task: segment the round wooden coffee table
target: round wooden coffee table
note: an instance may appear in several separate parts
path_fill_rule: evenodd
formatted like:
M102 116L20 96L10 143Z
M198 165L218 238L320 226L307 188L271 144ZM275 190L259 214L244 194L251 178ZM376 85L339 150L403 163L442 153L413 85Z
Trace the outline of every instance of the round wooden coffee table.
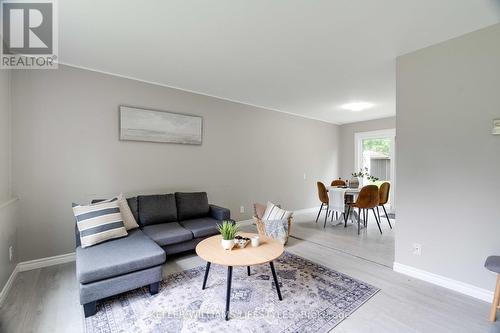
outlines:
M196 254L207 262L202 288L205 289L211 263L227 266L228 268L227 280L226 303L225 320L229 319L230 298L231 292L232 271L234 266L246 266L248 275L251 275L250 266L269 263L278 295L279 300L282 300L281 292L279 286L276 272L274 266L273 261L282 255L284 251L284 246L279 242L266 236L259 235L260 243L259 247L253 247L249 243L245 248L241 249L236 246L231 250L224 250L221 245L222 236L218 235L206 239L200 242L196 247ZM249 233L237 233L241 236L250 238L258 234Z

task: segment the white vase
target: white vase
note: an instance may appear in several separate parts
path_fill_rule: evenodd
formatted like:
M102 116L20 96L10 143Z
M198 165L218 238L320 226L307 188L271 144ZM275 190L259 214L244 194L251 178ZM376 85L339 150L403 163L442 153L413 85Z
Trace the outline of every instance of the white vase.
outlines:
M349 183L349 187L352 188L358 188L359 186L359 179L356 177L352 177Z
M233 248L234 244L234 239L228 240L221 239L223 240L221 240L221 244L223 248L223 249L227 250L231 250Z

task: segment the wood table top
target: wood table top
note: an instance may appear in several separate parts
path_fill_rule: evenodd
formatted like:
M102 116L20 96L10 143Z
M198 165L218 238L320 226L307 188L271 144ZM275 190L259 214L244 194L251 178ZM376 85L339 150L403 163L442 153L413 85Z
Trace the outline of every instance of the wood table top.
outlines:
M244 248L240 249L236 244L232 250L224 250L221 245L222 235L217 235L208 238L200 242L196 247L196 252L199 257L211 263L227 266L250 266L267 263L276 259L281 256L284 251L284 246L278 241L265 236L259 235L260 241L260 245L257 247L252 247L250 243ZM250 238L258 235L251 233L237 233L241 236Z
M353 193L355 194L360 192L361 191L361 187L359 188L348 188L350 187L345 188L336 186L326 186L326 187L328 191L333 190L343 190L348 194Z

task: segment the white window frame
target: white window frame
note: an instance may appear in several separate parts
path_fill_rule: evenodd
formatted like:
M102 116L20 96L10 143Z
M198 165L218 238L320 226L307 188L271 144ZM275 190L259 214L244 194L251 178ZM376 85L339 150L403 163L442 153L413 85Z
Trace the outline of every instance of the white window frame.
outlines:
M377 138L382 138L387 137L391 138L391 153L390 157L391 161L391 179L390 202L391 202L390 209L391 212L395 212L396 202L395 194L396 182L396 160L395 156L396 144L396 128L391 128L393 129L388 129L372 131L362 132L356 132L354 140L355 144L355 159L354 164L355 168L355 172L358 172L360 168L360 162L362 159L362 143L364 139Z

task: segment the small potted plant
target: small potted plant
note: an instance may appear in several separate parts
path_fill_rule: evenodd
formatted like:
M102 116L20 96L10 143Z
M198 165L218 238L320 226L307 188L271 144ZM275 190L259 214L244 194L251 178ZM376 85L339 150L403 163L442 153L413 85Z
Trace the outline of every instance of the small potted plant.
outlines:
M220 233L222 236L221 244L222 246L225 250L231 250L233 247L235 243L235 237L238 230L238 225L233 221L229 220L225 220L221 224L217 224L217 228Z

